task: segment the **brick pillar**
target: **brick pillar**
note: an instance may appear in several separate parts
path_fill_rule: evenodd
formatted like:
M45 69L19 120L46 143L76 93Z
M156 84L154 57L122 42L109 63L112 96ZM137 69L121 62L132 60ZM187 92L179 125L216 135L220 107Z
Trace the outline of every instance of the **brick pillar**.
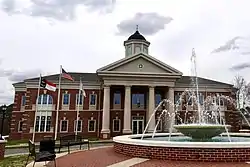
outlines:
M0 160L4 159L5 150L5 146L6 142L5 140L0 140Z

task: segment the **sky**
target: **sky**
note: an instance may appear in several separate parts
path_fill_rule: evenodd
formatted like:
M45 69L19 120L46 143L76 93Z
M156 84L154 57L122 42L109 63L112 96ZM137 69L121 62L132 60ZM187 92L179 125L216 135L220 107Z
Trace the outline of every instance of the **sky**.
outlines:
M9 104L13 102L14 90L12 83L18 82L28 78L36 77L40 74L45 75L59 73L61 64L68 72L94 72L99 68L125 57L123 42L134 32L137 24L140 31L151 44L149 50L150 55L183 72L184 75L190 75L191 67L190 58L194 47L197 58L197 67L199 76L228 83L232 83L235 76L240 75L250 82L250 16L250 0L221 0L217 1L205 0L116 0L0 0L0 18L1 22L0 29L0 104Z

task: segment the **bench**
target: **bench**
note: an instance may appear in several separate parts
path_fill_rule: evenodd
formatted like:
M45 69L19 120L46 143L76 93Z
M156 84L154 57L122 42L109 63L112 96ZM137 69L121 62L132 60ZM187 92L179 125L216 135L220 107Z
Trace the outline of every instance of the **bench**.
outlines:
M89 141L88 139L84 139L82 136L78 135L65 135L60 137L59 152L60 154L60 149L64 147L67 147L68 149L68 153L70 153L70 146L79 145L80 145L80 150L81 148L81 147L83 144L87 144L88 150L90 149L89 145Z

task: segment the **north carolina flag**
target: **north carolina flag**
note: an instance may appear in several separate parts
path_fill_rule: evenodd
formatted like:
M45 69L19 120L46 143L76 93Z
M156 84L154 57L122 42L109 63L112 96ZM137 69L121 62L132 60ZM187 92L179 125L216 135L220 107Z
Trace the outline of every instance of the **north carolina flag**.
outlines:
M70 74L68 74L62 67L62 77L69 80L74 81L74 80Z
M53 83L46 80L47 79L41 78L40 87L44 88L48 90L53 91L55 92L56 90L56 84Z

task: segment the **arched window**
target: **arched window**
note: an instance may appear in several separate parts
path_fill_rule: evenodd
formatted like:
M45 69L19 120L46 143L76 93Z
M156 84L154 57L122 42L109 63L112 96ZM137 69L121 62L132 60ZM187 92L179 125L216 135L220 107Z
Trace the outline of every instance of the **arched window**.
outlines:
M44 105L45 103L45 105L49 104L53 104L53 99L51 95L45 94L43 94L39 96L38 100L38 104Z
M51 122L53 106L52 107L53 101L53 99L51 95L45 94L43 94L39 96L37 100L38 105L38 109L36 113L36 120L35 131L38 132L50 132L51 128Z

